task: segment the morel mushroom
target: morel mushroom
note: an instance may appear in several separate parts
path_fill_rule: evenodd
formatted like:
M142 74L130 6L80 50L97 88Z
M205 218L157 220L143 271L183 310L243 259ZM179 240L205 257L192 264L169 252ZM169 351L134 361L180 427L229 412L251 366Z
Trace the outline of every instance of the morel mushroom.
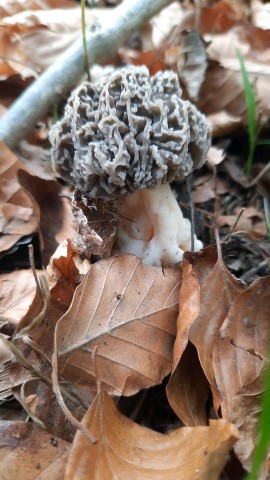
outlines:
M109 201L120 199L120 212L121 222L117 237L117 242L121 252L129 252L140 256L145 264L160 266L172 266L181 262L184 251L191 248L191 231L190 222L185 219L168 183L174 180L181 180L193 170L203 164L210 145L210 132L205 117L188 101L181 99L181 91L176 74L171 71L160 72L151 78L146 67L129 67L115 72L99 84L95 85L85 82L73 92L66 107L63 119L55 125L50 134L54 167L64 180L74 185L81 194L88 198L97 198ZM202 248L202 243L194 237L195 252Z

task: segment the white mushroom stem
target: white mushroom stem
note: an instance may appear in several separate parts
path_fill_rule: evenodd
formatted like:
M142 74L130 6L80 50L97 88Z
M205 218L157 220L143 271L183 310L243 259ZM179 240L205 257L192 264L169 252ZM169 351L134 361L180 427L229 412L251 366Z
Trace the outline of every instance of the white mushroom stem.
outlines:
M140 190L125 198L121 209L122 223L118 235L118 241L121 251L127 253L133 253L141 257L145 265L164 266L174 266L178 264L182 261L184 251L191 249L191 226L189 220L185 219L168 183L166 183L153 190L148 189ZM194 235L194 250L197 251L202 248L202 243Z

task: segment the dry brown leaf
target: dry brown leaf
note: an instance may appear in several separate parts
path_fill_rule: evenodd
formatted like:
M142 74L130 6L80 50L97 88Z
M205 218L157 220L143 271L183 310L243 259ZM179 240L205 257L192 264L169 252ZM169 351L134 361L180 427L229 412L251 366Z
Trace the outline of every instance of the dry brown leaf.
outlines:
M207 68L207 56L205 43L196 30L184 31L182 34L180 52L177 63L177 70L180 79L184 84L189 96L192 100L197 100L200 89L205 77L205 73Z
M239 207L234 210L236 214L232 215L220 215L216 217L216 222L218 226L226 226L232 227L237 223L234 231L243 231L247 233L256 238L260 237L264 237L266 234L266 223L262 211L258 210L254 207L246 207L238 220L240 212L243 210Z
M58 325L58 337L61 345L66 345L64 340L78 342L83 338L84 345L73 344L67 345L72 353L58 359L63 368L59 373L59 378L65 403L74 416L79 419L95 394L96 390L96 378L90 349L100 343L97 355L96 368L103 381L113 385L107 389L115 390L120 387L126 392L137 391L141 386L160 382L170 369L172 348L178 304L178 291L181 274L180 270L170 269L163 270L152 267L142 267L141 260L129 255L101 261L91 266L90 272L94 271L92 277L79 287L67 317L63 316ZM74 430L63 414L52 391L50 383L51 375L51 361L54 326L58 319L67 310L72 298L75 285L68 283L74 276L72 270L66 280L63 274L51 292L51 300L46 317L41 325L37 325L31 332L31 344L25 345L20 339L15 344L28 363L23 367L20 361L13 362L10 374L12 384L17 386L13 391L17 399L24 405L35 396L35 403L27 410L45 424L48 431L69 440L73 438ZM18 327L17 332L28 326L40 311L42 299L38 291L34 301ZM137 311L144 319L144 323L140 318L128 322L125 328L128 312ZM90 316L92 323L92 344L85 335L90 333L84 330ZM63 265L63 259L59 260L59 267L63 273L71 260L69 255ZM116 328L108 331L108 315L112 315L111 322L115 322ZM163 294L155 294L155 288L163 288ZM111 360L105 357L108 352L115 357ZM73 313L77 306L80 310L74 318ZM83 290L82 301L76 301ZM95 306L99 307L97 314L93 315ZM142 375L149 372L150 379ZM150 321L158 323L153 328ZM45 382L39 379L41 375L45 377ZM64 335L70 327L70 335ZM139 267L133 271L135 262ZM127 366L119 364L125 360ZM153 351L147 350L148 343ZM133 351L139 356L133 358ZM40 372L35 374L33 367ZM65 382L66 377L72 384ZM121 343L121 349L115 342ZM112 262L111 271L109 267Z
M181 356L181 361L172 372L172 374L166 389L168 401L175 412L185 425L196 427L202 425L208 425L207 410L207 402L209 398L210 390L209 382L203 372L201 365L199 361L197 352L193 345L189 342L186 347ZM174 351L174 360L180 357L180 351Z
M220 195L225 194L229 189L229 185L227 181L213 175L213 173L202 175L196 178L194 182L194 189L192 192L192 199L195 204L199 203L203 203L215 198Z
M73 8L62 8L61 2L58 2L60 8L26 10L22 9L18 14L4 17L1 22L0 41L0 78L3 80L11 75L19 74L24 78L33 77L45 69L65 50L81 35L81 8L76 2L72 3ZM97 9L85 8L86 23L89 27L95 25L99 20L110 17L110 9Z
M55 251L59 243L68 238L72 239L76 233L76 229L69 199L60 195L65 192L62 187L55 181L44 180L31 174L24 170L18 171L18 177L21 185L27 190L38 205L40 210L40 231L42 238L42 257L44 266L48 264L51 256Z
M119 48L119 56L122 61L126 63L130 63L134 65L146 65L151 75L155 74L159 71L164 70L168 68L168 64L164 59L164 49L162 48L159 50L155 49L155 50L140 51L129 49L123 48Z
M231 178L232 179L243 187L247 189L250 181L248 177L246 175L242 167L241 169L239 164L237 166L237 162L235 157L229 155L226 162L224 163L224 167L227 172Z
M179 386L176 379L180 376L174 371L181 366L181 358L188 339L196 347L201 365L210 385L212 392L216 409L220 407L220 398L215 375L212 357L213 348L220 339L220 329L234 299L244 288L225 267L221 259L217 258L215 247L207 247L201 252L196 254L186 253L183 268L182 286L180 292L179 315L177 325L177 334L174 349L174 359L170 390L174 389L174 382L184 396L186 389L183 380ZM170 403L180 418L194 426L193 404L180 400L176 406L174 400ZM197 391L197 401L193 396L194 408L198 405L201 392ZM198 412L202 417L204 410L204 405L202 405L203 412ZM191 368L190 376L193 380L193 372ZM185 340L183 342L183 331ZM192 381L196 383L196 378Z
M73 0L12 0L0 0L0 19L6 16L10 16L26 10L32 10L32 11L51 8L70 8L76 4Z
M237 455L246 469L250 468L253 450L256 444L258 415L260 410L261 396L263 389L264 371L267 364L266 358L268 353L269 319L270 276L256 280L243 292L236 298L220 330L220 341L215 344L213 351L213 363L217 385L220 393L222 417L235 423L240 429L241 436L236 449Z
M250 469L253 458L254 448L257 438L259 417L261 410L262 395L264 390L264 371L261 371L255 379L250 383L242 388L235 394L231 400L231 406L230 417L232 422L238 429L240 435L240 439L237 443L234 448L236 454L248 471ZM260 479L264 479L267 478L267 467L266 462L262 465L262 469Z
M242 121L240 116L236 116L232 114L230 114L223 110L215 112L217 113L208 114L207 117L208 122L211 128L213 138L216 137L220 137L227 136L240 129L242 125Z
M0 229L2 234L0 241L0 251L6 251L11 247L23 236L37 231L39 219L39 212L37 206L24 189L19 185L17 177L18 169L24 167L18 158L0 141L0 214L1 222Z
M89 270L90 266L88 260L81 260L81 259L75 250L70 240L67 240L60 244L56 251L51 258L49 264L47 268L48 279L51 288L56 286L60 279L64 279L69 285L74 286L79 284L83 279Z
M47 305L47 309L45 316L40 324L35 324L29 333L31 340L27 336L22 340L20 339L12 341L21 356L13 359L8 378L5 383L3 393L0 389L0 395L5 398L6 392L9 393L11 388L13 394L26 410L33 416L44 424L49 432L53 435L57 435L69 441L73 438L74 430L66 419L61 410L52 391L51 372L51 361L54 331L56 322L67 310L71 302L74 292L75 285L69 284L62 276L51 290L51 296L50 301ZM23 329L27 329L35 320L40 313L44 305L44 301L40 289L37 289L35 297L28 311L19 324L15 333L20 333ZM78 399L71 403L69 395L64 395L69 408L79 416L82 415L81 408L78 409Z
M222 64L224 68L236 71L240 71L240 64L236 54L237 48L241 52L244 58L246 70L250 74L265 75L269 74L270 69L269 64L270 49L269 44L270 32L254 27L250 24L246 24L235 27L225 34L217 35L208 38L211 42L208 48L208 53L212 60L218 61Z
M142 32L142 50L150 50L159 48L164 41L176 26L177 27L182 20L185 15L185 13L180 3L175 1L172 4L165 8L151 19L150 24L143 27Z
M70 444L58 438L52 438L51 435L43 431L34 424L17 421L0 421L0 441L1 445L0 454L0 461L1 479L17 480L15 479L26 480L38 479L47 480L53 479L58 480L63 480L68 453L70 449Z
M107 391L117 395L131 395L143 388L160 383L170 370L178 306L178 294L181 277L180 269L145 267L140 259L130 254L102 260L92 265L85 279L76 291L70 309L59 321L56 328L57 343L61 374L84 392L90 401L96 390L96 372ZM93 365L92 352L94 347L98 347L95 365Z
M193 267L193 271L197 277L200 285L200 309L199 314L190 326L189 335L190 341L196 346L201 364L210 384L214 398L214 403L218 410L219 396L217 393L217 383L215 377L212 355L213 349L216 343L220 342L220 329L234 299L244 290L244 286L229 272L223 263L222 259L218 258L213 268L206 281L201 277L196 257L191 254L187 254L186 257Z
M209 33L218 34L216 33L226 32L231 29L236 25L240 23L248 20L249 12L248 6L243 2L235 2L235 0L219 0L219 1L208 7L207 6L201 9L200 22L200 30L201 34Z
M26 140L22 140L16 149L16 153L25 166L27 170L30 168L36 176L45 180L56 180L56 174L52 167L50 155L50 151L45 149L38 145L29 144ZM46 134L47 137L47 131Z
M17 271L0 275L1 291L0 312L0 316L5 318L7 320L11 320L18 323L26 313L32 303L36 290L36 285L32 270L19 270Z
M225 153L223 149L212 146L209 150L207 154L207 157L206 162L208 166L213 168L214 167L219 164L223 161L225 157Z
M27 235L37 231L39 220L39 212L37 208L33 208L33 202L31 198L24 189L20 188L2 205L0 207L0 233L4 236L15 236L15 237Z
M180 291L179 306L179 315L177 321L177 333L174 346L172 371L170 380L167 389L167 393L168 399L172 407L184 424L194 426L206 423L205 406L205 398L208 394L209 387L205 387L205 383L203 378L200 374L198 366L193 370L193 364L185 361L192 356L196 359L191 352L185 353L189 337L189 331L193 323L199 315L200 309L200 284L196 274L193 270L192 263L188 260L184 254L182 273L182 283ZM197 262L197 267L204 277L204 282L210 276L216 262L217 258L215 247L208 247L196 256ZM184 354L184 366L181 360ZM195 384L196 388L192 388Z
M230 424L222 420L215 421L211 420L209 427L181 428L165 435L152 431L134 423L118 411L112 399L104 393L100 393L84 417L83 424L98 438L98 443L93 446L79 430L76 434L73 446L69 456L66 472L65 480L77 478L81 480L111 480L115 478L123 480L148 479L173 480L178 477L187 480L217 480L224 466L228 452L237 439L237 430Z
M245 118L246 114L246 105L245 96L242 79L240 72L235 72L227 70L214 60L209 60L206 76L201 88L198 104L199 108L207 115L212 115L218 112L225 112L234 118ZM217 119L221 122L221 116ZM216 88L212 88L214 84Z
M243 84L240 69L240 63L235 51L239 50L243 57L246 69L250 80L253 85L255 91L256 99L259 103L260 109L265 116L269 116L270 107L269 106L269 97L268 80L270 72L269 62L270 56L270 31L260 29L248 24L244 24L234 28L225 34L210 36L207 37L211 42L207 50L211 60L219 62L224 67L227 78L230 72L231 82L233 79L237 87ZM212 86L214 83L217 96L222 94L215 82L216 76L212 78ZM238 110L233 111L233 105L230 105L230 109L226 109L229 113L239 116ZM224 86L222 92L225 93ZM225 92L227 97L229 92Z
M207 247L202 253L194 254L186 253L183 265L182 282L180 293L180 304L172 374L167 390L169 400L176 413L187 424L193 425L203 419L206 392L200 372L189 365L183 354L187 340L195 345L202 368L210 384L213 396L215 410L227 420L233 422L240 428L241 436L236 448L236 452L245 469L249 467L256 440L256 427L260 405L263 377L268 349L270 277L258 279L248 289L240 284L228 271L220 258L216 259L216 255L213 247ZM199 387L190 394L192 384ZM245 406L247 398L249 407Z

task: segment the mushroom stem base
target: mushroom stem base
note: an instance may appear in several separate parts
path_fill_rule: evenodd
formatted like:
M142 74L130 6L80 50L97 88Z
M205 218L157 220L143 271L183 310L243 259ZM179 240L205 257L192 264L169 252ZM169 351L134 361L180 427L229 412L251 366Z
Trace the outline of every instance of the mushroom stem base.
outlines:
M122 220L118 234L118 241L121 251L127 253L133 253L141 257L145 265L164 266L174 266L178 264L182 261L184 251L191 250L191 226L189 220L184 218L181 210L172 192L169 184L166 183L153 190L140 190L125 198L120 209L120 214ZM194 235L194 250L197 251L202 248L202 243Z

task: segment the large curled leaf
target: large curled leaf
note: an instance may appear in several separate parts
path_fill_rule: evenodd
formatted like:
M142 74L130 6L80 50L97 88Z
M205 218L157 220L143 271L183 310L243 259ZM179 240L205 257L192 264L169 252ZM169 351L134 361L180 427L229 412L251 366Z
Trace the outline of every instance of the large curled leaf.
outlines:
M58 322L56 330L60 368L60 372L88 395L96 390L96 373L108 392L118 395L131 395L143 388L160 383L169 372L171 367L173 342L175 334L181 273L179 269L148 267L143 266L141 259L131 255L122 255L104 260L92 265L85 279L77 289L70 309ZM95 346L97 350L95 361L93 365L92 352Z
M147 429L133 422L118 411L112 399L104 393L98 396L84 417L83 423L98 439L97 444L92 445L83 433L77 432L68 461L65 480L72 480L76 478L83 480L136 480L150 479L161 480L175 480L176 478L188 480L218 480L226 459L226 455L237 439L237 430L229 423L223 420L211 421L209 427L186 428L180 428L166 435Z

